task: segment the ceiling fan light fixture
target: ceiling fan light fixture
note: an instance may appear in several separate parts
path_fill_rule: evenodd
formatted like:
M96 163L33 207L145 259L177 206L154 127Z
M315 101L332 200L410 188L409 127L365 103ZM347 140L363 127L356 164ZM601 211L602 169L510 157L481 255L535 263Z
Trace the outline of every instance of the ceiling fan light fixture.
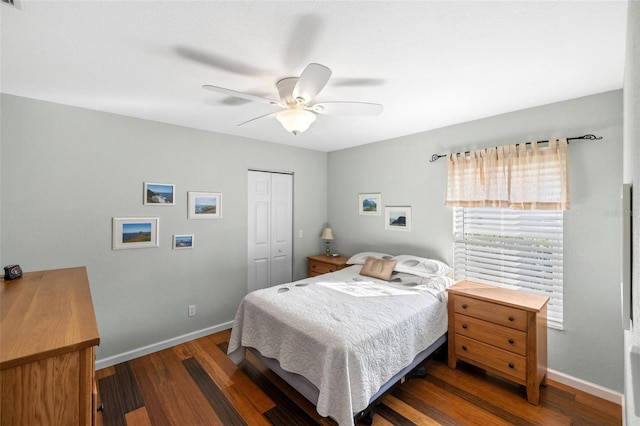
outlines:
M276 118L286 130L296 135L307 130L312 123L316 120L316 115L313 113L304 109L293 108L287 109L277 113Z

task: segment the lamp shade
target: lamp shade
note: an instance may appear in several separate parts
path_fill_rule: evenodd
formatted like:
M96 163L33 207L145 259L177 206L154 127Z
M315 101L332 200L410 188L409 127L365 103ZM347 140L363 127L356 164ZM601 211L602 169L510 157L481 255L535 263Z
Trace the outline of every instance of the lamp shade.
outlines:
M333 232L331 228L327 227L323 230L321 237L321 239L326 240L333 240L334 238Z
M277 113L276 118L286 130L296 135L307 130L312 123L316 120L316 114L301 108L290 108Z

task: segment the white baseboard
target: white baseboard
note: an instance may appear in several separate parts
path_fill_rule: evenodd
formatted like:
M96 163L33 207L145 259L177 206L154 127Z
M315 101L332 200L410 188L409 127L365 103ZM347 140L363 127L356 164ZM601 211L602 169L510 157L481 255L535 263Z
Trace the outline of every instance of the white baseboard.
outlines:
M548 368L547 373L547 378L576 389L598 397L620 405L622 405L624 401L624 395L615 391L609 389L586 381Z
M189 333L149 345L123 353L102 359L96 360L95 369L98 370L143 356L193 340L202 337L232 328L233 321L224 323Z

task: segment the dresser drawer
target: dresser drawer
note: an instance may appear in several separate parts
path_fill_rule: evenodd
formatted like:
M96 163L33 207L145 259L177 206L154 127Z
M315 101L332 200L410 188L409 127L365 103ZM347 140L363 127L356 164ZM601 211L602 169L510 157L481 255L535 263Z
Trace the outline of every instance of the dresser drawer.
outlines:
M455 335L455 353L461 360L465 360L479 366L484 366L488 368L493 369L522 383L526 383L526 358L518 355L483 343L460 335Z
M458 294L455 298L455 304L454 308L456 313L461 313L465 315L477 318L520 330L527 331L527 312L519 309L467 297Z
M526 332L503 326L464 315L456 314L454 327L455 333L501 348L519 355L526 356L526 345L527 343Z

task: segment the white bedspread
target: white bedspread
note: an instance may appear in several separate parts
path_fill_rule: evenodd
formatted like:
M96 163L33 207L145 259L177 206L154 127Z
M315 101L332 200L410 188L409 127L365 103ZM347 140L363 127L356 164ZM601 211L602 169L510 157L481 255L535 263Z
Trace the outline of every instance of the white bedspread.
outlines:
M228 350L229 356L237 365L245 357L245 347L255 348L264 356L277 359L283 369L304 376L319 389L317 412L323 416L331 416L341 425L353 425L353 415L367 407L371 398L381 386L408 364L447 330L446 299L444 290L452 281L445 277L434 279L404 277L401 283L390 283L358 275L362 265L355 265L337 272L252 292L243 299L236 314ZM363 286L366 297L351 294L344 289L355 285ZM328 280L336 282L336 289L332 288Z

